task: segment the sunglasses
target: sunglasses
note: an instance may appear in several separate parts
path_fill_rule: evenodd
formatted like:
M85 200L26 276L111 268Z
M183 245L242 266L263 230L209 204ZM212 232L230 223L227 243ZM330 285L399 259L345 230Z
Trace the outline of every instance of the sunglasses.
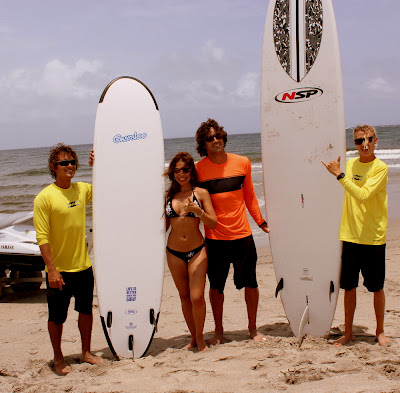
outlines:
M74 159L70 160L64 160L56 162L57 165L64 166L68 166L70 163L72 166L76 165L76 160Z
M369 143L374 142L372 141L376 138L374 136L370 136L368 137L362 138L358 138L354 140L355 144L358 145L362 145L365 140L369 141L367 142Z
M207 136L204 138L206 142L211 142L215 139L213 138L220 139L222 138L222 133L216 132L215 134L211 134Z
M183 167L181 168L176 168L174 169L174 173L177 174L181 172L182 170L182 172L187 174L188 173L191 171L191 168L187 167Z

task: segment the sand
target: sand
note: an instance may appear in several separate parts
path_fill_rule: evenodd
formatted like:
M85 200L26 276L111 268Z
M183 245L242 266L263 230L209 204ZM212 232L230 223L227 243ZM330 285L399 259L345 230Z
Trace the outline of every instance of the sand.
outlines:
M188 332L181 313L179 298L168 269L166 269L161 315L158 330L146 357L135 361L130 360L114 361L101 328L96 296L95 300L92 351L103 358L101 365L95 366L80 362L80 341L77 325L77 315L71 307L63 336L63 352L73 371L65 377L57 376L51 368L52 352L47 330L47 308L44 286L38 291L18 295L7 287L0 302L0 392L86 392L267 392L400 392L400 339L399 334L400 312L400 218L390 219L387 246L386 315L385 320L386 333L392 340L388 347L380 347L374 339L375 321L372 303L372 295L360 286L355 320L355 340L348 345L338 348L331 344L343 332L343 293L341 292L329 339L306 337L300 349L288 323L280 299L274 297L276 282L268 241L258 244L259 261L258 268L260 299L258 318L259 329L267 339L261 343L249 340L243 291L236 291L230 276L226 288L224 319L227 342L202 353L181 349L189 340ZM213 320L207 295L206 338L212 338Z

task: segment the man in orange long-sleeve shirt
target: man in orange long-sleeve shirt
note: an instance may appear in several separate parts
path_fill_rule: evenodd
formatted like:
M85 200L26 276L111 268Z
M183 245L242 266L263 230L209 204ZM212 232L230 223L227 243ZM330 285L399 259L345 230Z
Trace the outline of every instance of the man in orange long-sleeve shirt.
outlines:
M217 228L213 229L205 228L205 233L208 257L208 276L210 284L210 300L215 322L215 334L212 344L220 344L223 339L223 314L224 292L225 283L232 263L234 268L234 282L237 289L245 288L245 298L248 315L248 327L251 338L257 341L264 339L262 334L257 331L256 322L259 294L256 273L257 254L252 234L246 213L246 207L255 221L264 232L269 233L267 224L261 215L251 176L251 166L249 158L225 152L227 134L221 126L213 119L203 122L196 133L197 150L202 159L196 167L201 187L205 188L209 191L218 220Z

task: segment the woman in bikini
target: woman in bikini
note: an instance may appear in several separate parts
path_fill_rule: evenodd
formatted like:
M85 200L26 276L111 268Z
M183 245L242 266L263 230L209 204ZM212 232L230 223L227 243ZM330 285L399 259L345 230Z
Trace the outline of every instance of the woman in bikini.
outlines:
M192 337L191 341L185 348L189 349L197 346L199 352L207 349L203 334L206 311L204 295L207 267L207 255L204 240L199 228L200 221L209 228L215 228L217 224L217 218L208 191L202 188L197 187L198 180L194 161L189 153L181 152L174 157L164 175L170 179L171 185L166 194L166 224L167 230L171 225L171 230L167 243L167 262L180 296L183 314Z

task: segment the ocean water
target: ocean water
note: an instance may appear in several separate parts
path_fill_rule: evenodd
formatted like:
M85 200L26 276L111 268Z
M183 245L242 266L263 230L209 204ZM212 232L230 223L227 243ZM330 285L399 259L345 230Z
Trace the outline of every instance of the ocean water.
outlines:
M33 207L33 201L36 195L45 187L53 181L47 168L47 161L50 148L38 148L0 151L0 213L13 213L21 211L31 211ZM256 195L262 212L265 217L265 204L263 192L261 148L261 134L237 134L228 136L227 152L248 156L252 164L252 174ZM389 167L389 187L394 188L394 195L400 195L400 126L391 126L377 127L378 135L378 148L375 155L386 162ZM197 162L200 158L195 149L195 137L185 138L165 139L165 162L167 166L173 156L180 151L186 151L192 154ZM75 177L75 181L82 181L91 182L92 169L87 163L89 156L91 145L76 145L75 148L79 156L80 166ZM357 153L353 140L352 129L347 129L347 158L354 157ZM250 221L255 237L263 236L262 232L250 217ZM88 226L91 226L91 209L88 208Z

